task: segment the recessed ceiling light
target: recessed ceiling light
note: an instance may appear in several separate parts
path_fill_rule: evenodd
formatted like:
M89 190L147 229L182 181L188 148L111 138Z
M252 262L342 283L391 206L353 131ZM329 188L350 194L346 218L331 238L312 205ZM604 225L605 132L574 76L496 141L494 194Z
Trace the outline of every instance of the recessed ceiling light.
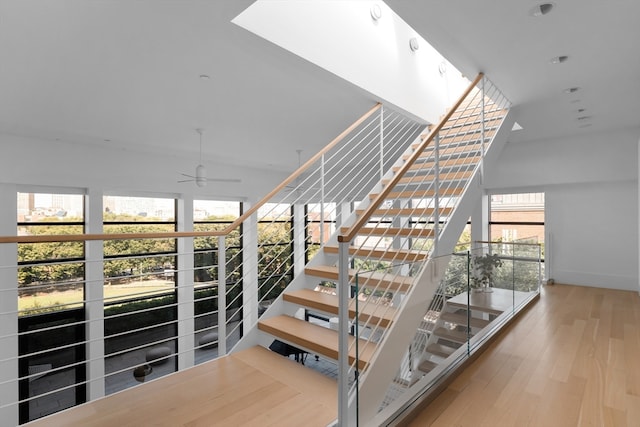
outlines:
M409 40L409 42L410 50L413 52L417 51L419 48L419 43L417 38L414 37Z
M565 55L561 55L563 56L558 56L550 59L550 63L554 64L558 64L563 63L567 61L569 57Z
M374 21L378 21L382 16L382 12L379 4L374 4L370 9L370 13L371 17Z
M580 88L578 87L571 87L564 90L564 93L571 94L576 92L580 90Z
M586 109L584 108L580 108L575 111L578 113L582 113L586 111Z
M592 124L590 123L584 123L586 124L582 124L577 127L581 128L586 128L592 126Z
M578 122L579 121L582 121L591 119L591 116L579 116L581 117L577 117Z
M205 74L202 74L198 77L202 80L209 80L210 78L210 76Z
M530 10L529 14L534 17L538 17L546 15L551 12L552 8L553 10L554 4L552 3L543 3L537 5Z

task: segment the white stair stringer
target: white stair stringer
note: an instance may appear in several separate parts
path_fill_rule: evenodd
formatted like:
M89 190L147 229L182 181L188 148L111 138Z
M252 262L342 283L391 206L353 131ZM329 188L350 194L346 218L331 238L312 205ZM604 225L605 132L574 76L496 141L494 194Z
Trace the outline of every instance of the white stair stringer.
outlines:
M368 425L366 420L373 420L383 401L389 384L393 381L401 360L414 336L411 332L419 325L447 267L450 256L440 257L436 256L429 260L409 292L405 297L393 323L378 346L366 372L361 376L358 399L359 420L362 425ZM439 236L438 251L442 254L452 253L460 235L483 192L481 172L482 168L478 167L469 181L461 198ZM503 120L499 130L490 143L485 154L484 168L490 167L497 159L513 126L514 120L513 114L510 110ZM350 403L350 408L355 408L355 401ZM355 418L355 409L349 413Z

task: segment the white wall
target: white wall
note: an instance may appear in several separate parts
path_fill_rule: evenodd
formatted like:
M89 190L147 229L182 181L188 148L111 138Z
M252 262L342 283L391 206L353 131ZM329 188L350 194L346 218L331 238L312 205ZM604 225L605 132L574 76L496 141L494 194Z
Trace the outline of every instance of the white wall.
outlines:
M547 264L551 267L550 276L557 282L619 289L638 290L639 261L638 178L638 129L592 134L558 140L541 141L506 145L495 166L486 170L486 186L489 191L500 192L544 191L546 195L546 213L545 222L547 234Z
M28 138L0 134L0 148L4 154L0 158L0 183L27 185L99 189L107 194L130 195L167 195L171 197L186 194L205 199L258 200L288 175L280 172L227 165L216 164L214 159L202 159L207 167L207 177L240 178L242 183L221 183L211 182L205 187L197 187L194 182L182 183L176 182L184 178L179 172L195 174L197 159L178 157L155 152L146 152L110 148L107 142L103 146Z

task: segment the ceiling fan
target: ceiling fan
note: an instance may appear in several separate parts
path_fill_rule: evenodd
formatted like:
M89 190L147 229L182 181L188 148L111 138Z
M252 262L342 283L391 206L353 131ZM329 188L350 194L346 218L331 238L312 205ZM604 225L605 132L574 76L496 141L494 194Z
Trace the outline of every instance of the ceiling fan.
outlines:
M206 173L206 169L202 163L202 141L203 129L197 127L196 131L199 135L199 163L196 168L195 175L191 175L183 173L180 174L190 179L181 180L177 181L180 183L189 182L195 182L197 186L202 187L206 186L208 182L241 182L241 179L225 178L207 178Z

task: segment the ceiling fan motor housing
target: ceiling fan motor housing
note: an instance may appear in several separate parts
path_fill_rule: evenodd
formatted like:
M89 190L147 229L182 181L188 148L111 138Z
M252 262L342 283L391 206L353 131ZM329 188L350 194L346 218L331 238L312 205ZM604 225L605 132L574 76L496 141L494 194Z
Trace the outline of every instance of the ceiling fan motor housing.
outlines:
M206 170L204 166L200 164L196 167L196 171L195 180L197 186L202 187L206 186L207 182L206 174Z

